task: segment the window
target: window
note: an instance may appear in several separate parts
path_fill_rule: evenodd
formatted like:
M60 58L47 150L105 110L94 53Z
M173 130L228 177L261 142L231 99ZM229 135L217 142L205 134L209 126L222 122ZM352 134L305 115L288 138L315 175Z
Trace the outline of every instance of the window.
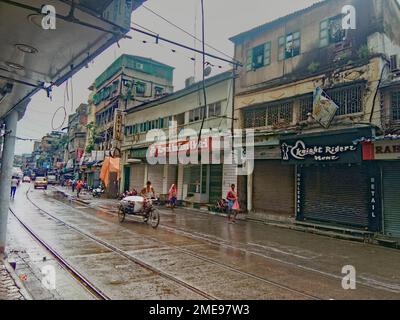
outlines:
M155 89L155 97L161 97L164 93L164 88L156 86Z
M355 86L349 86L349 87L327 90L327 93L335 103L339 106L339 111L338 109L337 115L341 115L352 114L362 112L362 85L357 85Z
M202 120L205 115L205 107L201 107L190 111L189 114L189 123L198 121Z
M221 102L216 102L218 103L210 104L208 107L208 117L220 117L221 115Z
M137 82L136 85L136 92L137 96L139 96L143 97L145 95L146 91L146 84L141 82Z
M289 59L296 56L300 55L300 49L301 45L300 36L300 32L293 32L295 33L290 33L287 35L279 38L278 41L278 60L281 61L285 59Z
M247 53L246 70L249 71L255 70L260 68L266 66L270 65L271 61L271 42L267 42L267 43L261 45L254 48L248 50Z
M282 124L288 124L292 123L293 119L293 101L290 102L282 103L272 105L267 108L267 125L270 126Z
M313 112L313 95L306 97L300 99L300 121L307 121L308 119L308 114Z
M246 111L244 115L244 127L247 128L254 128L265 127L266 125L266 112L265 108L261 108L263 109L252 110L250 111Z
M398 92L393 92L391 97L392 115L392 120L395 121L400 121L400 91L396 91Z
M346 30L342 30L342 15L340 15L335 17L328 19L325 20L320 23L320 46L322 47L326 46L330 44L342 42L346 37Z
M175 119L177 124L177 126L181 126L185 124L185 113L181 113L181 114L176 115Z
M136 62L135 64L135 68L139 70L144 70L144 64L142 63Z

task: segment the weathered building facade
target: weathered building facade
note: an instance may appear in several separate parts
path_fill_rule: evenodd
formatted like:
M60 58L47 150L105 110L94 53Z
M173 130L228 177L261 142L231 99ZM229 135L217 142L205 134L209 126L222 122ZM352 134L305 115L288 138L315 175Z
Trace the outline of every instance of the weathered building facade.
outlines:
M380 88L380 99L382 123L381 135L369 140L363 142L363 159L379 167L381 175L380 179L381 187L381 196L380 203L383 215L382 220L382 232L388 236L400 238L400 203L399 199L400 181L400 68L393 58L391 64L391 73L387 79L382 84Z
M141 191L147 180L151 181L157 193L162 197L166 196L172 184L177 185L178 193L178 199L188 205L213 204L218 200L225 196L231 184L236 182L236 174L234 165L223 164L223 159L218 163L200 163L183 164L178 161L172 163L167 160L165 164L152 164L148 162L147 155L151 152L150 147L155 143L145 138L155 130L163 130L167 138L154 153L163 153L164 157L169 156L172 149L176 146L190 145L188 152L198 155L197 145L199 133L203 123L203 131L213 131L217 136L231 132L232 124L232 113L233 77L231 71L206 79L207 106L204 106L204 100L201 83L190 84L185 88L155 101L131 108L127 113L125 123L125 136L123 146L121 191L136 189ZM209 154L213 151L221 152L220 146L213 145L208 138L201 138L202 150ZM174 122L176 126L176 132L178 136L174 138L169 134ZM195 142L193 147L191 142Z
M95 80L94 89L93 102L95 106L95 123L102 140L98 145L97 149L108 152L113 149L120 148L119 141L115 141L114 136L114 129L116 110L124 111L131 107L159 98L173 91L173 68L152 59L129 55L122 55Z
M394 31L400 28L400 7L397 1L368 0L338 1L327 0L231 38L235 45L235 58L243 62L245 66L240 72L236 83L235 116L240 119L238 125L256 130L255 147L255 169L253 174L240 183L249 212L257 219L297 219L351 226L375 231L381 229L382 211L376 198L381 188L379 169L363 161L361 144L356 142L376 136L382 128L382 118L378 87L388 75L390 62L400 51L400 34ZM338 107L334 120L325 128L313 118L314 100L313 92L320 87ZM356 29L343 29L344 19L354 19ZM350 11L343 15L343 7Z

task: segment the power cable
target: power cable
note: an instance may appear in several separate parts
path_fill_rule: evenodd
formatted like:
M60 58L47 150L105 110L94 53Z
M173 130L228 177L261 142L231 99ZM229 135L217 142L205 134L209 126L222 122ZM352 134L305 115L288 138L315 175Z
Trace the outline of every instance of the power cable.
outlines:
M179 30L186 34L195 40L199 42L202 42L201 38L200 40L196 35L194 35L183 28L174 23L160 14L149 8L145 5L142 5L143 8L160 18L169 24L173 26ZM234 60L234 58L220 50L206 43L205 42L205 46L206 46L211 49L212 49L230 59Z
M159 41L163 41L183 48L209 57L218 60L226 62L235 66L239 66L242 67L243 65L239 61L233 60L229 60L213 54L209 53L205 51L205 45L203 45L204 50L198 50L194 48L189 46L160 36L156 33L143 30L133 27L131 27L131 30L148 36L151 37L155 38L157 42Z

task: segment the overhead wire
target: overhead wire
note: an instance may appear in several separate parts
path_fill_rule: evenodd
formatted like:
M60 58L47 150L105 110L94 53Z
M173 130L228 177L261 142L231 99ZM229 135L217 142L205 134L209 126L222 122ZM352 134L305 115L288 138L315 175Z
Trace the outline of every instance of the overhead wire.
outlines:
M195 41L202 42L202 40L197 37L197 36L193 34L166 18L160 14L151 9L145 5L142 5L142 7L153 14L166 22L184 33L194 39ZM235 59L231 56L220 50L209 44L205 43L205 46L221 54L230 59L234 60Z

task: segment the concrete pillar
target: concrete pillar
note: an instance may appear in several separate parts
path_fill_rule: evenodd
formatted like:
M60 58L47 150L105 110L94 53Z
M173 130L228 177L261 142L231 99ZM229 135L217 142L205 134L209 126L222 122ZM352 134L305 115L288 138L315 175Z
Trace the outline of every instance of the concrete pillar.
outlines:
M16 137L16 132L18 117L18 111L14 110L16 111L12 111L5 121L6 127L6 134L4 141L3 151L1 164L0 183L0 255L3 255L5 251L6 241L6 236L8 217L10 194L11 179L12 175L14 156Z

